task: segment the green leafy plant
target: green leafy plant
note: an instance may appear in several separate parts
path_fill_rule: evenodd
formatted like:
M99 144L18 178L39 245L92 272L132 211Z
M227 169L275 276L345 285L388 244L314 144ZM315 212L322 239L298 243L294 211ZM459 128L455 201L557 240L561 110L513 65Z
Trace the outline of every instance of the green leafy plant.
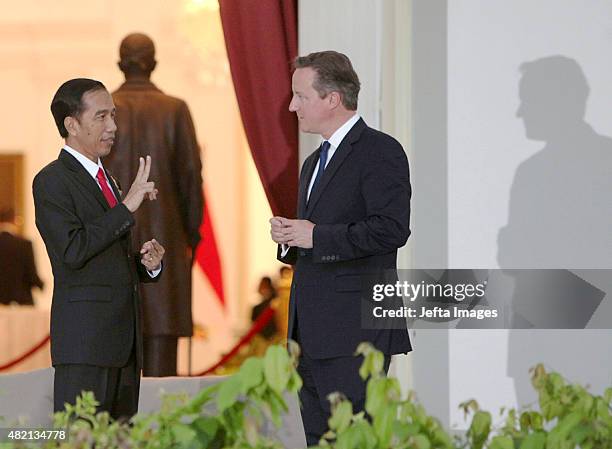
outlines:
M502 410L496 424L491 413L480 409L476 400L469 400L459 405L472 420L465 435L451 437L438 420L428 414L412 391L403 397L397 379L383 375L384 356L368 344L363 342L356 351L365 358L358 374L367 382L365 410L355 414L351 403L340 392L330 395L332 414L329 420L329 429L316 448L338 449L612 449L612 388L606 389L602 396L593 395L581 386L570 384L557 373L548 373L541 364L531 370L532 383L539 396L539 410ZM283 395L287 392L294 394L301 388L302 382L296 370L299 348L292 342L290 354L281 346L271 346L263 358L248 358L235 375L202 391L190 399L183 395L166 395L160 412L149 415L137 415L130 423L113 421L106 413L95 413L97 403L92 394L86 393L64 411L55 415L55 427L70 429L67 442L49 442L43 447L67 449L95 448L144 449L222 449L280 449L280 443L260 435L265 418L280 426L282 414L288 410ZM39 448L36 444L0 444L0 449Z
M612 388L608 388L602 396L594 396L581 386L569 384L557 373L548 373L541 364L531 370L532 383L538 394L540 409L518 412L514 409L502 410L500 424L496 426L490 412L481 410L475 400L466 401L459 406L471 417L471 423L465 435L452 438L437 419L427 414L425 410L415 399L414 391L403 398L397 380L383 375L384 356L367 343L362 343L356 352L364 358L359 374L367 383L365 412L354 414L351 403L338 393L329 396L332 412L329 422L329 430L319 442L318 448L337 449L552 449L612 449Z
M54 427L68 429L68 439L64 442L48 442L44 448L77 449L91 448L102 449L168 449L233 448L281 449L281 444L263 436L260 431L266 418L280 427L282 414L288 411L283 395L287 393L294 394L301 388L302 382L296 370L298 351L297 345L290 343L292 355L283 346L270 346L263 358L248 358L236 374L216 384L206 388L190 399L183 395L168 395L164 397L161 409L158 413L147 415L138 415L130 422L115 421L105 412L95 413L97 403L92 393L85 393L78 398L75 405L67 405L65 411L54 414ZM37 443L24 444L0 444L0 449L41 448Z

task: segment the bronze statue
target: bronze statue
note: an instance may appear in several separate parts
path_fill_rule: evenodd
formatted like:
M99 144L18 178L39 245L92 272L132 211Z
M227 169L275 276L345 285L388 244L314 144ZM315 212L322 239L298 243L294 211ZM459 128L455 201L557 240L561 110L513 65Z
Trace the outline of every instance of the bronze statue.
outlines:
M156 66L154 42L147 36L136 32L125 37L121 43L119 67L127 80L112 94L116 107L117 132L114 149L103 163L123 185L129 185L138 170L138 157L150 155L155 162L151 169L150 177L159 189L158 200L144 205L136 213L136 225L131 235L137 248L153 234L166 248L164 272L159 282L152 286L142 286L144 330L144 358L143 375L148 376L176 376L177 347L178 337L192 335L191 289L191 268L196 248L200 240L199 227L202 220L203 204L200 151L189 109L183 100L166 95L150 81L150 75Z

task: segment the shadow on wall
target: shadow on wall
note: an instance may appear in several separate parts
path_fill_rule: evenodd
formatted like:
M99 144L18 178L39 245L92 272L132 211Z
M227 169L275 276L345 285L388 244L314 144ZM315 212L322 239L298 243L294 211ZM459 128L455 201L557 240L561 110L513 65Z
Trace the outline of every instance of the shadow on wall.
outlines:
M612 360L607 356L612 340L610 298L602 299L610 288L609 273L587 269L612 268L612 138L597 134L584 119L589 91L587 80L579 64L566 56L550 56L522 64L519 88L520 105L515 115L524 122L526 139L544 142L543 148L520 164L515 174L511 191L508 224L500 230L498 238L498 262L502 269L546 268L564 270L553 279L547 274L534 281L533 274L525 270L509 278L509 293L515 312L509 337L508 374L514 379L519 407L537 400L524 373L538 362L563 373L571 380L590 384L595 392L612 385ZM565 292L570 288L579 294L572 294L573 308L581 313L563 315L559 311L568 305ZM538 281L547 287L534 296L534 286Z

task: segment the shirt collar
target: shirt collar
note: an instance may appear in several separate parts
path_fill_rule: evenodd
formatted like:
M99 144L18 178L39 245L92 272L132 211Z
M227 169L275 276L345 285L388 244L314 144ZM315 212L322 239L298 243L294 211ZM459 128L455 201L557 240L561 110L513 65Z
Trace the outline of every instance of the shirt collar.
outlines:
M76 158L78 162L79 162L95 180L97 177L98 170L103 167L101 162L99 158L97 164L92 161L88 158L76 150L72 148L66 144L63 148L74 157Z
M360 118L359 114L356 113L339 128L334 132L328 141L333 148L338 148L342 141L352 128L357 122Z

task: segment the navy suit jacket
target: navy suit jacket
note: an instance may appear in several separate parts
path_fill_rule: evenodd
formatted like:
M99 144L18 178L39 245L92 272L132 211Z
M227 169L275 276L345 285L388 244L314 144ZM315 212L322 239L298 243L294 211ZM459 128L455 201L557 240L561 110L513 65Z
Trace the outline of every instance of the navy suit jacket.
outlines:
M295 339L297 328L302 349L311 358L321 359L353 355L358 344L363 341L371 342L386 355L410 352L411 346L407 329L369 329L362 324L361 298L365 277L396 275L397 250L405 244L409 236L410 202L411 192L408 161L401 145L390 136L368 127L361 118L343 139L307 201L307 190L319 157L320 148L307 158L301 170L298 199L298 218L309 220L315 224L313 232L313 249L291 248L284 258L279 245L278 259L295 266L290 298L288 337Z

